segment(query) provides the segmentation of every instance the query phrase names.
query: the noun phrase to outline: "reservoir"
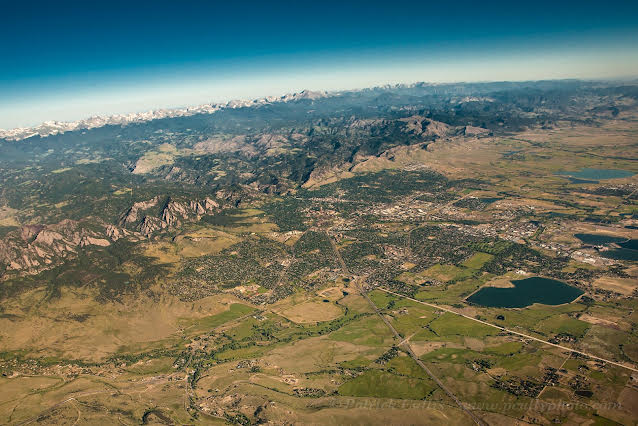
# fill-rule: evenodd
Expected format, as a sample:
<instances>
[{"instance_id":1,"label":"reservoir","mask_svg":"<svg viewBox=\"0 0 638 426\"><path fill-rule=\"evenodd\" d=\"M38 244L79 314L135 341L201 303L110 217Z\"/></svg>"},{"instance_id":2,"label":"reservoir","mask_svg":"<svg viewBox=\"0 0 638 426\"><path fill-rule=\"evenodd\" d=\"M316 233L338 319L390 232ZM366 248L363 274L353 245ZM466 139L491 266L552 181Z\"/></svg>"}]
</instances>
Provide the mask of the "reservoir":
<instances>
[{"instance_id":1,"label":"reservoir","mask_svg":"<svg viewBox=\"0 0 638 426\"><path fill-rule=\"evenodd\" d=\"M634 173L630 171L617 169L606 169L588 168L584 168L579 171L566 171L556 172L557 175L566 176L573 178L595 181L609 179L613 179L630 177L634 175Z\"/></svg>"},{"instance_id":2,"label":"reservoir","mask_svg":"<svg viewBox=\"0 0 638 426\"><path fill-rule=\"evenodd\" d=\"M628 240L627 238L611 236L607 235L599 234L585 234L582 233L578 234L574 234L574 236L586 244L597 245L605 245L613 243L621 243Z\"/></svg>"},{"instance_id":3,"label":"reservoir","mask_svg":"<svg viewBox=\"0 0 638 426\"><path fill-rule=\"evenodd\" d=\"M611 247L609 250L601 251L600 255L607 258L624 261L638 261L638 239L628 239L623 237L619 237L597 234L575 234L574 236L586 244L595 245L603 245ZM617 246L613 246L614 243Z\"/></svg>"},{"instance_id":4,"label":"reservoir","mask_svg":"<svg viewBox=\"0 0 638 426\"><path fill-rule=\"evenodd\" d=\"M611 249L606 251L600 252L601 256L612 259L617 260L634 261L638 261L638 250L631 249L625 248L621 248L617 249Z\"/></svg>"},{"instance_id":5,"label":"reservoir","mask_svg":"<svg viewBox=\"0 0 638 426\"><path fill-rule=\"evenodd\" d=\"M630 239L630 240L623 242L617 244L623 248L633 250L638 250L638 239Z\"/></svg>"},{"instance_id":6,"label":"reservoir","mask_svg":"<svg viewBox=\"0 0 638 426\"><path fill-rule=\"evenodd\" d=\"M468 298L467 301L474 304L487 307L519 308L529 306L535 303L539 303L549 305L556 305L571 302L584 293L579 289L557 280L539 277L532 277L524 279L511 281L515 287L509 288L484 287Z\"/></svg>"}]
</instances>

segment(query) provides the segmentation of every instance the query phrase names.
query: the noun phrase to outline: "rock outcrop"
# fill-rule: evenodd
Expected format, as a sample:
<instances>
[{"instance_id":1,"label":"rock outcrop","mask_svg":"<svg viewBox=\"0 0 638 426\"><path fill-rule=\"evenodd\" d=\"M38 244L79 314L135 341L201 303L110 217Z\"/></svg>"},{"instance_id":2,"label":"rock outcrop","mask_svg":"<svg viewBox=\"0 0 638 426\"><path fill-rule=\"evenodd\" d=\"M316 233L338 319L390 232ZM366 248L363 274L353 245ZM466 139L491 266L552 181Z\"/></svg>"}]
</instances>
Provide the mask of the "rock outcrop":
<instances>
[{"instance_id":1,"label":"rock outcrop","mask_svg":"<svg viewBox=\"0 0 638 426\"><path fill-rule=\"evenodd\" d=\"M68 258L75 256L82 249L90 246L103 247L111 245L122 233L114 227L105 226L103 232L97 231L100 227L90 226L85 223L71 220L64 220L56 224L50 225L27 225L8 234L0 243L0 265L4 265L5 271L16 271L29 274L37 273L59 264Z\"/></svg>"},{"instance_id":2,"label":"rock outcrop","mask_svg":"<svg viewBox=\"0 0 638 426\"><path fill-rule=\"evenodd\" d=\"M198 221L203 215L212 214L219 210L220 205L214 200L208 197L200 200L176 200L169 197L162 200L161 197L155 197L149 200L134 203L120 218L118 223L120 227L138 232L147 237L156 232L163 229L178 227L186 221Z\"/></svg>"},{"instance_id":3,"label":"rock outcrop","mask_svg":"<svg viewBox=\"0 0 638 426\"><path fill-rule=\"evenodd\" d=\"M429 119L421 116L417 115L400 119L398 120L405 123L404 132L414 134L426 138L438 138L452 135L458 132L456 128L445 123Z\"/></svg>"}]
</instances>

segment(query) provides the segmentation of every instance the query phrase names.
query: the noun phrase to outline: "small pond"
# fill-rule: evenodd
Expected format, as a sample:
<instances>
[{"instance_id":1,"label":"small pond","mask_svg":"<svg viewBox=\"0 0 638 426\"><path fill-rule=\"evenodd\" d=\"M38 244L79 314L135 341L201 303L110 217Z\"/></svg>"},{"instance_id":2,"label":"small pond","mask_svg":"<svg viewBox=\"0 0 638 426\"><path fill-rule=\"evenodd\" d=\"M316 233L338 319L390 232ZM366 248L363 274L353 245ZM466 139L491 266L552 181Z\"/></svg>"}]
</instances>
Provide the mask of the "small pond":
<instances>
[{"instance_id":1,"label":"small pond","mask_svg":"<svg viewBox=\"0 0 638 426\"><path fill-rule=\"evenodd\" d=\"M578 171L561 171L554 174L571 178L587 180L593 183L599 180L624 178L632 176L636 173L627 170L615 169L584 168Z\"/></svg>"}]
</instances>

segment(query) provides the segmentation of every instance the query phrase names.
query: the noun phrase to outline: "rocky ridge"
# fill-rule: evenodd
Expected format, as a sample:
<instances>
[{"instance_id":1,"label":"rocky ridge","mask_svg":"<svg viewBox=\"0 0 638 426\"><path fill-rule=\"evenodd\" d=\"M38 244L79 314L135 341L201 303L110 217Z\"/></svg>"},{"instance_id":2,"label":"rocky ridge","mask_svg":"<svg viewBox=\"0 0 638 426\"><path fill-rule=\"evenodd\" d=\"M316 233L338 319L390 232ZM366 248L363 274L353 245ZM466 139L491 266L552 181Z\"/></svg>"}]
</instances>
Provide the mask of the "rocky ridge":
<instances>
[{"instance_id":1,"label":"rocky ridge","mask_svg":"<svg viewBox=\"0 0 638 426\"><path fill-rule=\"evenodd\" d=\"M155 197L149 200L134 203L127 211L122 214L117 224L99 223L84 221L64 220L58 223L49 225L26 225L8 234L0 242L0 276L3 271L31 275L52 268L77 255L81 250L91 247L107 247L122 238L137 240L144 239L161 230L175 228L187 221L197 221L204 215L218 212L221 204L210 198L195 200L178 201L167 197Z\"/></svg>"},{"instance_id":2,"label":"rocky ridge","mask_svg":"<svg viewBox=\"0 0 638 426\"><path fill-rule=\"evenodd\" d=\"M77 254L80 249L89 246L105 247L111 245L113 241L122 235L124 231L109 234L106 227L101 231L97 231L94 226L88 227L85 223L71 220L64 220L56 224L48 225L26 225L17 230L10 233L0 242L0 265L4 264L6 271L19 271L29 273L35 273L54 266L65 259Z\"/></svg>"},{"instance_id":3,"label":"rocky ridge","mask_svg":"<svg viewBox=\"0 0 638 426\"><path fill-rule=\"evenodd\" d=\"M219 210L220 204L208 197L201 200L178 201L169 197L164 199L158 196L146 201L138 202L134 203L120 218L118 222L119 226L125 229L131 229L138 232L147 237L159 230L178 227L185 221L192 220L196 221L200 219L202 215L208 214L212 214Z\"/></svg>"}]
</instances>

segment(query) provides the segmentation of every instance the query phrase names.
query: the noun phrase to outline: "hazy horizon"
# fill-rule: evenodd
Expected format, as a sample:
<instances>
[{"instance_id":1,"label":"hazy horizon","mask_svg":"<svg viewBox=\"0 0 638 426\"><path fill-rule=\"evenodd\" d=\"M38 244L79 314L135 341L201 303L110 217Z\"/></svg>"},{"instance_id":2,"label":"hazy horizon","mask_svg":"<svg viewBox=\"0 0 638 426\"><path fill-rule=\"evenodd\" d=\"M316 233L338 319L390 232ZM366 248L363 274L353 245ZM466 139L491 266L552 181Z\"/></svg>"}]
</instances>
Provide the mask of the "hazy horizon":
<instances>
[{"instance_id":1,"label":"hazy horizon","mask_svg":"<svg viewBox=\"0 0 638 426\"><path fill-rule=\"evenodd\" d=\"M210 104L223 103L235 100L249 101L272 97L276 98L304 91L335 93L371 89L384 86L403 85L411 85L420 83L445 85L450 84L483 84L505 82L519 83L549 81L591 81L610 82L614 81L630 83L636 82L638 76L621 76L614 78L580 78L574 77L516 80L518 79L482 80L426 81L421 80L409 81L391 81L370 85L353 87L323 88L304 87L293 90L242 97L238 96L208 100L202 100L201 102L177 104L151 104L136 109L126 110L113 109L91 114L86 113L66 119L58 119L54 118L36 121L32 123L10 127L0 128L2 130L35 127L46 122L73 122L91 118L97 116L107 116L137 114L161 109L174 110Z\"/></svg>"},{"instance_id":2,"label":"hazy horizon","mask_svg":"<svg viewBox=\"0 0 638 426\"><path fill-rule=\"evenodd\" d=\"M132 5L115 1L107 7L70 2L63 5L42 4L38 14L32 13L33 4L7 6L7 23L0 30L4 39L13 41L0 46L0 56L7 61L0 70L0 129L38 125L45 121L72 121L96 115L110 115L277 95L304 90L340 90L409 82L514 81L561 79L609 79L638 77L638 5L619 1L602 8L591 0L575 4L542 2L531 5L513 5L503 1L484 4L461 2L454 5L401 2L353 2L346 4L331 1L320 5L294 5L249 3L244 5L196 4L187 9L174 7L170 2L142 2Z\"/></svg>"}]
</instances>

